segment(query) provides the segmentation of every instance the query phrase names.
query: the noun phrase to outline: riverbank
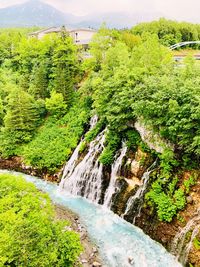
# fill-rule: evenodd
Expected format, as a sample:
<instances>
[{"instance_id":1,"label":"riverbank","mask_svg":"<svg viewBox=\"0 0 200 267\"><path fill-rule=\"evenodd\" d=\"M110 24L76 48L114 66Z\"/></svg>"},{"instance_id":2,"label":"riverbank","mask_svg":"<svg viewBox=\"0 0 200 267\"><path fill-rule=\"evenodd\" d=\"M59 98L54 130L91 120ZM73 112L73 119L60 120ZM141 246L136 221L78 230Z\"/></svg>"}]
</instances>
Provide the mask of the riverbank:
<instances>
[{"instance_id":1,"label":"riverbank","mask_svg":"<svg viewBox=\"0 0 200 267\"><path fill-rule=\"evenodd\" d=\"M80 256L80 263L81 263L83 267L99 267L103 266L98 251L97 247L95 245L90 239L85 228L81 223L77 214L74 213L68 209L59 205L55 205L56 217L57 219L62 220L66 220L70 222L71 224L69 228L69 229L73 230L78 233L79 233L81 241L81 243L84 249Z\"/></svg>"},{"instance_id":2,"label":"riverbank","mask_svg":"<svg viewBox=\"0 0 200 267\"><path fill-rule=\"evenodd\" d=\"M62 175L62 168L59 172L52 174L51 174L46 170L40 170L31 166L29 166L25 165L22 158L18 156L15 156L7 159L3 158L0 158L0 169L13 171L20 172L30 175L43 178L45 180L52 182L59 183Z\"/></svg>"}]
</instances>

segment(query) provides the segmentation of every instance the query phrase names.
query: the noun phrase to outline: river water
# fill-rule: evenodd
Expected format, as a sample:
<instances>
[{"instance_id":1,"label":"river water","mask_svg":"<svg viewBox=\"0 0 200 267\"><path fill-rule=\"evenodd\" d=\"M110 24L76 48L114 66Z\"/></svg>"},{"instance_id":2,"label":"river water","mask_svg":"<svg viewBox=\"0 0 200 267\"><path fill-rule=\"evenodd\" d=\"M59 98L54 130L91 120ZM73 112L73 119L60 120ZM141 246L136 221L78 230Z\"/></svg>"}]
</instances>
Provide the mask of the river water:
<instances>
[{"instance_id":1,"label":"river water","mask_svg":"<svg viewBox=\"0 0 200 267\"><path fill-rule=\"evenodd\" d=\"M40 189L48 194L54 203L64 206L76 213L80 216L80 219L87 229L89 235L96 245L98 246L100 254L104 263L103 267L132 267L130 266L139 267L178 267L183 266L159 244L143 233L143 231L119 217L109 210L104 207L90 202L84 198L77 196L73 196L59 191L59 187L56 185L45 181L38 178L27 175L14 172L9 172L16 175L21 175L28 181L35 184L38 189ZM0 173L8 173L8 171L0 171Z\"/></svg>"}]
</instances>

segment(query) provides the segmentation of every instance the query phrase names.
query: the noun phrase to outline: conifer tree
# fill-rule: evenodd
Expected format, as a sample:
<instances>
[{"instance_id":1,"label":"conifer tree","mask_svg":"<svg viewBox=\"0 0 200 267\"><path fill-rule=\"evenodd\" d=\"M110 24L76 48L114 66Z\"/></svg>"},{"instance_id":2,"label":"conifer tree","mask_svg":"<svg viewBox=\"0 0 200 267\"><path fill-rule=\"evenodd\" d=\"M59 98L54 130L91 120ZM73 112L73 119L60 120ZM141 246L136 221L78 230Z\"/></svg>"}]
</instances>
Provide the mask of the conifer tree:
<instances>
[{"instance_id":1,"label":"conifer tree","mask_svg":"<svg viewBox=\"0 0 200 267\"><path fill-rule=\"evenodd\" d=\"M46 62L42 62L38 67L37 65L33 71L32 80L32 82L29 89L30 94L34 96L36 99L43 98L43 99L49 96L48 87L48 80L47 67L45 63Z\"/></svg>"},{"instance_id":2,"label":"conifer tree","mask_svg":"<svg viewBox=\"0 0 200 267\"><path fill-rule=\"evenodd\" d=\"M37 124L38 118L38 114L37 109L35 105L33 97L26 92L19 88L16 90L12 91L8 97L8 103L6 113L4 120L5 127L4 130L6 132L13 132L17 142L27 141L30 139L31 135Z\"/></svg>"}]
</instances>

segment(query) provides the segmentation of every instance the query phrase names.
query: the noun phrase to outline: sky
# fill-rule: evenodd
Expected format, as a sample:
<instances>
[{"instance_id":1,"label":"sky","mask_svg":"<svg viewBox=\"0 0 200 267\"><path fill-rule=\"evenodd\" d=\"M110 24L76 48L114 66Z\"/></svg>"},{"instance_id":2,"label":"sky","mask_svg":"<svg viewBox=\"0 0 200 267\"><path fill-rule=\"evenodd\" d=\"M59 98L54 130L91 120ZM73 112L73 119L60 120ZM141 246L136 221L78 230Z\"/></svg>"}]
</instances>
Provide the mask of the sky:
<instances>
[{"instance_id":1,"label":"sky","mask_svg":"<svg viewBox=\"0 0 200 267\"><path fill-rule=\"evenodd\" d=\"M145 13L150 12L158 12L169 18L180 20L187 20L196 22L200 22L200 18L199 14L200 8L200 0L42 0L42 1L52 5L58 9L62 11L76 15L83 15L100 12L128 12L130 13L141 12ZM15 4L26 2L26 0L0 0L0 8L1 8Z\"/></svg>"}]
</instances>

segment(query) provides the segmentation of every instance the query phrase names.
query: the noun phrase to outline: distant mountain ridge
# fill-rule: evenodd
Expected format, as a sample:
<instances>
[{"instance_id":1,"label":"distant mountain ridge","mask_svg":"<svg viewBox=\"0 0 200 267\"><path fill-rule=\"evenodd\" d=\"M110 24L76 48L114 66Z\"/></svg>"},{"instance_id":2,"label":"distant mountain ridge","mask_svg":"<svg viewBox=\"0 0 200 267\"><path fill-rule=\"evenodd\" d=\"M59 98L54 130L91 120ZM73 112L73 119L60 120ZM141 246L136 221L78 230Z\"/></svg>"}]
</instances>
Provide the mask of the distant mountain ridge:
<instances>
[{"instance_id":1,"label":"distant mountain ridge","mask_svg":"<svg viewBox=\"0 0 200 267\"><path fill-rule=\"evenodd\" d=\"M95 14L84 16L75 16L69 13L67 14L60 11L50 5L38 0L31 0L21 4L15 5L5 8L0 9L0 27L29 27L34 26L49 27L54 26L67 25L75 27L91 27L98 28L105 21L109 27L121 28L130 27L140 22L144 21L148 21L159 18L163 14L155 13L143 13L139 14L137 13L133 14L123 13L113 13Z\"/></svg>"},{"instance_id":2,"label":"distant mountain ridge","mask_svg":"<svg viewBox=\"0 0 200 267\"><path fill-rule=\"evenodd\" d=\"M64 24L67 22L67 19L72 19L73 15L71 15L65 14L61 12L53 7L40 1L34 0L36 1L29 1L22 4L20 4L1 9L0 10L0 27L19 27L26 26L24 27L35 26L56 26Z\"/></svg>"}]
</instances>

